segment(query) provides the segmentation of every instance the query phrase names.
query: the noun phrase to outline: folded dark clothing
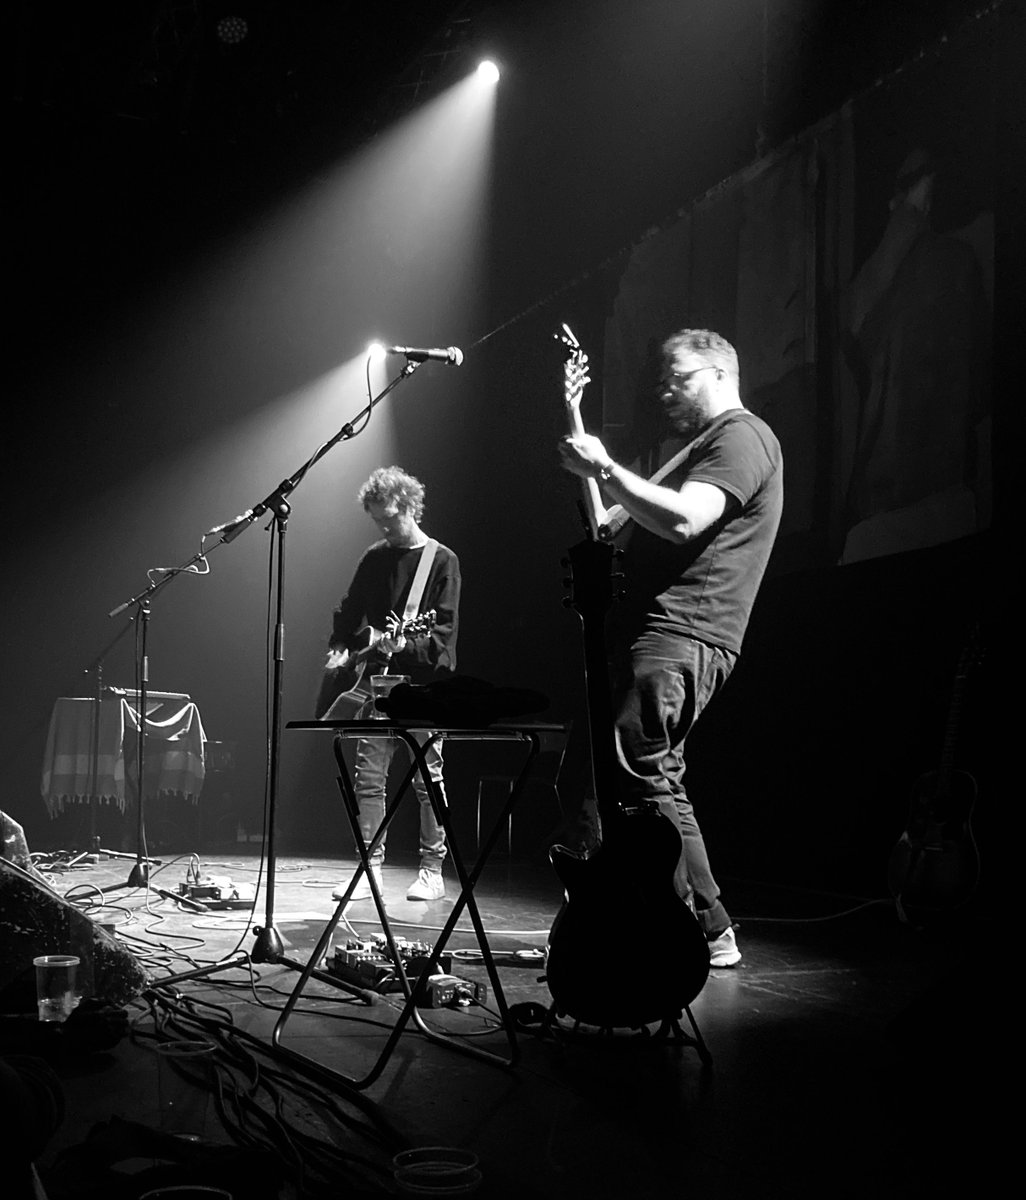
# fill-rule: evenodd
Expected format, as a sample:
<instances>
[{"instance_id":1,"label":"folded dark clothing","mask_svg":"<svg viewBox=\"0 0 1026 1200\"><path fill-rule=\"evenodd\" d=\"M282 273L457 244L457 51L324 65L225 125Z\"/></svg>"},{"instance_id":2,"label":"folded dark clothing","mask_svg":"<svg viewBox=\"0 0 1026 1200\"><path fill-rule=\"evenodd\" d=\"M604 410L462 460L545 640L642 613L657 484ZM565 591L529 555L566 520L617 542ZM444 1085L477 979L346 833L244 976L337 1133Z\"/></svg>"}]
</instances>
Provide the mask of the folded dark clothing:
<instances>
[{"instance_id":1,"label":"folded dark clothing","mask_svg":"<svg viewBox=\"0 0 1026 1200\"><path fill-rule=\"evenodd\" d=\"M376 708L395 720L425 720L435 727L471 727L486 726L503 719L541 712L549 706L550 698L538 691L524 688L497 687L486 681L468 675L453 675L423 684L398 684L388 695L375 701Z\"/></svg>"}]
</instances>

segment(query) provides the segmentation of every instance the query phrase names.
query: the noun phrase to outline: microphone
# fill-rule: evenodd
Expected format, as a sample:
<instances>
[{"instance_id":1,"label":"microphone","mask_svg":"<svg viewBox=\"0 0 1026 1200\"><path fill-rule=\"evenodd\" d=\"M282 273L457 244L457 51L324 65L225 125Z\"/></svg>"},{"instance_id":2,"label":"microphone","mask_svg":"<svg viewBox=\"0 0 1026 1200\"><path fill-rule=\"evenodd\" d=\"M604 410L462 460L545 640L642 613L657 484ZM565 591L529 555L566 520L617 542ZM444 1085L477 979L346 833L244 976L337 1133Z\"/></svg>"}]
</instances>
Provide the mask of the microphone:
<instances>
[{"instance_id":1,"label":"microphone","mask_svg":"<svg viewBox=\"0 0 1026 1200\"><path fill-rule=\"evenodd\" d=\"M387 353L404 355L413 362L438 361L451 365L458 366L462 364L464 356L460 348L452 346L445 348L420 348L400 346L387 347Z\"/></svg>"},{"instance_id":2,"label":"microphone","mask_svg":"<svg viewBox=\"0 0 1026 1200\"><path fill-rule=\"evenodd\" d=\"M226 523L216 526L203 535L207 537L227 532L222 541L226 542L231 540L241 532L242 528L258 517L257 513L250 509Z\"/></svg>"},{"instance_id":3,"label":"microphone","mask_svg":"<svg viewBox=\"0 0 1026 1200\"><path fill-rule=\"evenodd\" d=\"M223 533L227 529L234 529L236 525L241 525L243 521L248 521L250 517L255 515L251 508L247 508L244 513L239 513L238 517L233 517L231 521L227 521L222 525L215 525L213 529L208 529L205 536L210 538L216 533Z\"/></svg>"}]
</instances>

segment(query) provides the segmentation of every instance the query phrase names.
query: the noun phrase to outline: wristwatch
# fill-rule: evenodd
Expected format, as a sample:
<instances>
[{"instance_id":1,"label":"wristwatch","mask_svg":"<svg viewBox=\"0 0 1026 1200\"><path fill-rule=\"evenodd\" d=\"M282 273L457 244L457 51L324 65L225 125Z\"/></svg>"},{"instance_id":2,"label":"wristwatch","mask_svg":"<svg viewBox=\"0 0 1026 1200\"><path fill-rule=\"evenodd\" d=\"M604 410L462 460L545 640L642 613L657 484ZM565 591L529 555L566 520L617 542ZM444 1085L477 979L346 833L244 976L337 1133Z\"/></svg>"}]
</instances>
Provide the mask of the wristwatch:
<instances>
[{"instance_id":1,"label":"wristwatch","mask_svg":"<svg viewBox=\"0 0 1026 1200\"><path fill-rule=\"evenodd\" d=\"M610 461L607 465L601 468L598 475L598 479L603 483L607 483L616 467L617 463Z\"/></svg>"}]
</instances>

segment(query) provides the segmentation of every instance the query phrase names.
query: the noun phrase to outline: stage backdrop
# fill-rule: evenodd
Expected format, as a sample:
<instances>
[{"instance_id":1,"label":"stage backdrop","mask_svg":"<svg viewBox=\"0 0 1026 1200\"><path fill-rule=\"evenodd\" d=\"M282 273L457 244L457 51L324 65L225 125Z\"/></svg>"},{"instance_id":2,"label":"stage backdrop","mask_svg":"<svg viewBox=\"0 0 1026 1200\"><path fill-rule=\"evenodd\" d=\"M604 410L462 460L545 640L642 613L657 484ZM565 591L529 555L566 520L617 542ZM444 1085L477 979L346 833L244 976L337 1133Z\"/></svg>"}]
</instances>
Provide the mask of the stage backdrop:
<instances>
[{"instance_id":1,"label":"stage backdrop","mask_svg":"<svg viewBox=\"0 0 1026 1200\"><path fill-rule=\"evenodd\" d=\"M684 326L714 328L729 338L740 353L744 403L770 423L784 446L787 501L773 570L822 567L935 546L985 530L991 520L991 377L993 326L994 91L984 46L969 39L924 55L772 154L695 200L632 246L620 279L605 335L603 413L605 436L625 460L649 473L677 449L661 428L652 401L658 346L667 333Z\"/></svg>"}]
</instances>

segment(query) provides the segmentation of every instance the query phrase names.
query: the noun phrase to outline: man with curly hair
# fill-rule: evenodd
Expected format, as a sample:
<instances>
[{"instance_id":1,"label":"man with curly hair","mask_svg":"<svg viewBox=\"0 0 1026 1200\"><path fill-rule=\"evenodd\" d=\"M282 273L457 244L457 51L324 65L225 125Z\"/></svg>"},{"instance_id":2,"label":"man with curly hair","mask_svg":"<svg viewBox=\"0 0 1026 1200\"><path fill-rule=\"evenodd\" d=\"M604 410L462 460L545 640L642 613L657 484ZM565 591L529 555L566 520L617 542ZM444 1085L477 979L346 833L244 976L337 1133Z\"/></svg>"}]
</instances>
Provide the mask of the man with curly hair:
<instances>
[{"instance_id":1,"label":"man with curly hair","mask_svg":"<svg viewBox=\"0 0 1026 1200\"><path fill-rule=\"evenodd\" d=\"M324 717L339 693L338 678L345 679L352 655L371 648L370 658L364 658L364 679L381 671L408 677L413 684L427 683L455 671L461 577L457 554L422 531L425 491L421 482L396 465L375 470L358 491L357 499L382 534L361 556L345 596L334 611L323 682L316 710L317 719ZM384 816L390 764L399 740L368 737L357 739L354 779L361 835L369 845ZM420 808L420 869L407 891L407 899L430 901L445 897L442 867L446 852L444 831L434 813L426 784L417 772L413 784ZM397 625L405 609L423 555L432 555L418 610L421 614L434 613L429 629L407 637ZM425 756L429 775L444 795L442 747L434 742ZM371 856L371 869L381 891L385 843L384 837ZM366 875L359 880L351 900L365 899L372 893ZM333 894L340 899L347 885L343 882Z\"/></svg>"},{"instance_id":2,"label":"man with curly hair","mask_svg":"<svg viewBox=\"0 0 1026 1200\"><path fill-rule=\"evenodd\" d=\"M616 463L596 436L568 436L559 447L564 467L579 477L597 479L605 497L624 509L632 521L622 566L627 596L616 612L611 651L618 797L624 804L652 801L677 824L683 840L677 890L689 897L708 941L712 966L731 967L741 960L729 914L723 906L694 810L684 788L684 740L701 713L728 678L738 658L747 623L776 536L782 508L782 455L770 426L744 407L740 398L738 357L733 346L711 330L683 329L664 341L658 399L671 431L686 442L676 466L654 483Z\"/></svg>"}]
</instances>

